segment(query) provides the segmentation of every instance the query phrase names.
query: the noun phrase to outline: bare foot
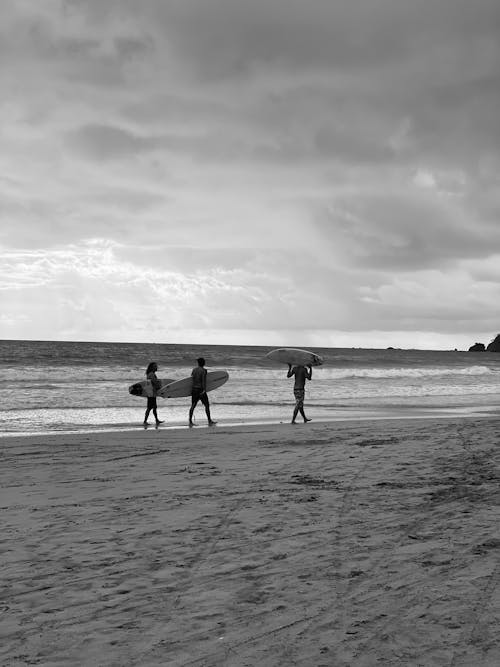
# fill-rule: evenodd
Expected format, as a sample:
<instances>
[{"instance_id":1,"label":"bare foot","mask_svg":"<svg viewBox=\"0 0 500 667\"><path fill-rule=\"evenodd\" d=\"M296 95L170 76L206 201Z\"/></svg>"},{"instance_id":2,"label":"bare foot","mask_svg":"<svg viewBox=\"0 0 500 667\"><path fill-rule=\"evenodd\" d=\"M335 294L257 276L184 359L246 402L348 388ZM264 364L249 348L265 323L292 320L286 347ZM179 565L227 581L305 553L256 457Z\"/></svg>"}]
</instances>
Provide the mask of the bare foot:
<instances>
[{"instance_id":1,"label":"bare foot","mask_svg":"<svg viewBox=\"0 0 500 667\"><path fill-rule=\"evenodd\" d=\"M209 426L213 426L213 425L217 424L217 421L213 420L209 421Z\"/></svg>"},{"instance_id":2,"label":"bare foot","mask_svg":"<svg viewBox=\"0 0 500 667\"><path fill-rule=\"evenodd\" d=\"M304 423L310 422L311 420L311 418L304 418Z\"/></svg>"}]
</instances>

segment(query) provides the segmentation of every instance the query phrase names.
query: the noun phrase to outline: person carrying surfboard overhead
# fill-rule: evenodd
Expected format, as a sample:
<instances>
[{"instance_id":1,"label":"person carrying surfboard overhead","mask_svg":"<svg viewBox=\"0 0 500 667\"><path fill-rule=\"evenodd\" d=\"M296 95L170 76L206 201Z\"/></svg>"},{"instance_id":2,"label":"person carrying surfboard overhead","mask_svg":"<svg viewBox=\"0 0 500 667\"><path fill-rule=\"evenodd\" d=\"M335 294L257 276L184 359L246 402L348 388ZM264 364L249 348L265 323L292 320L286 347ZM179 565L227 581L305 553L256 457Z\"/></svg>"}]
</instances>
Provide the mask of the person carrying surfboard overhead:
<instances>
[{"instance_id":1,"label":"person carrying surfboard overhead","mask_svg":"<svg viewBox=\"0 0 500 667\"><path fill-rule=\"evenodd\" d=\"M292 367L292 365L288 363L288 369L287 378L295 376L294 388L295 404L291 423L295 425L297 415L299 411L305 424L312 419L307 418L304 411L305 386L306 380L312 380L312 367L310 366L297 365Z\"/></svg>"},{"instance_id":2,"label":"person carrying surfboard overhead","mask_svg":"<svg viewBox=\"0 0 500 667\"><path fill-rule=\"evenodd\" d=\"M146 369L146 377L152 384L154 392L153 396L148 396L147 401L147 406L143 424L146 429L148 425L148 418L151 411L152 411L156 421L156 427L158 427L163 421L159 419L157 412L157 404L156 391L161 388L161 382L157 377L156 372L158 369L156 362L151 362Z\"/></svg>"},{"instance_id":3,"label":"person carrying surfboard overhead","mask_svg":"<svg viewBox=\"0 0 500 667\"><path fill-rule=\"evenodd\" d=\"M189 413L189 426L192 427L196 424L193 423L193 413L198 401L201 401L204 406L209 426L215 425L216 421L211 418L209 401L206 389L207 387L207 371L205 368L205 359L201 357L197 359L197 366L193 369L191 374L192 380L192 386L191 395L192 401Z\"/></svg>"}]
</instances>

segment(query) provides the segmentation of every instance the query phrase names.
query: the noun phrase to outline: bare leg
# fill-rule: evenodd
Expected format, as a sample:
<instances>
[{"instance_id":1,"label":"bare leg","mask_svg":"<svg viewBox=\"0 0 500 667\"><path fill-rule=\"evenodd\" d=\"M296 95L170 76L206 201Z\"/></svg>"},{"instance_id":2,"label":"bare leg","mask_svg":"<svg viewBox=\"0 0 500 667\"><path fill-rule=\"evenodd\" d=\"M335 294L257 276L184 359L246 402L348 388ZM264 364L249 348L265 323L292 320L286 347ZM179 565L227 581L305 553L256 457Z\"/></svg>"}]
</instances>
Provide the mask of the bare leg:
<instances>
[{"instance_id":1,"label":"bare leg","mask_svg":"<svg viewBox=\"0 0 500 667\"><path fill-rule=\"evenodd\" d=\"M207 418L208 422L209 425L213 425L216 424L216 420L215 422L211 417L209 401L207 395L205 394L207 393L203 394L201 399L204 405Z\"/></svg>"},{"instance_id":2,"label":"bare leg","mask_svg":"<svg viewBox=\"0 0 500 667\"><path fill-rule=\"evenodd\" d=\"M304 423L311 421L311 419L307 418L304 411L303 407L299 409L302 417L303 417Z\"/></svg>"},{"instance_id":3,"label":"bare leg","mask_svg":"<svg viewBox=\"0 0 500 667\"><path fill-rule=\"evenodd\" d=\"M157 426L162 423L164 423L163 421L159 419L156 408L153 408L153 414L155 418L156 422L156 426Z\"/></svg>"},{"instance_id":4,"label":"bare leg","mask_svg":"<svg viewBox=\"0 0 500 667\"><path fill-rule=\"evenodd\" d=\"M192 402L189 412L189 426L194 426L193 419L194 410L198 401L198 399L194 399L193 397Z\"/></svg>"}]
</instances>

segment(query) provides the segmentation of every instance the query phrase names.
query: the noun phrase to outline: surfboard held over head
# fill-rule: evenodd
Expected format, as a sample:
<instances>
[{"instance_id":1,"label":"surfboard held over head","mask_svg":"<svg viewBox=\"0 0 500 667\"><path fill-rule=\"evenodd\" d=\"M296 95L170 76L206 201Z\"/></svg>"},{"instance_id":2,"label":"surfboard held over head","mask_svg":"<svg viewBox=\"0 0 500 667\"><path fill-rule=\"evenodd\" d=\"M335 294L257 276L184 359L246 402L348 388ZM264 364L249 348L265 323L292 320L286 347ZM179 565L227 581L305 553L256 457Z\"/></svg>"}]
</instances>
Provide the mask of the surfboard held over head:
<instances>
[{"instance_id":1,"label":"surfboard held over head","mask_svg":"<svg viewBox=\"0 0 500 667\"><path fill-rule=\"evenodd\" d=\"M166 398L186 397L191 396L192 386L192 377L187 377L176 381L172 381L169 385L163 387L158 391L157 395ZM227 382L229 375L226 371L209 371L207 374L207 392L211 391L218 388Z\"/></svg>"},{"instance_id":2,"label":"surfboard held over head","mask_svg":"<svg viewBox=\"0 0 500 667\"><path fill-rule=\"evenodd\" d=\"M318 355L312 352L306 350L295 348L279 348L273 350L266 354L266 357L272 361L285 364L311 366L318 366L323 364L323 359Z\"/></svg>"},{"instance_id":3,"label":"surfboard held over head","mask_svg":"<svg viewBox=\"0 0 500 667\"><path fill-rule=\"evenodd\" d=\"M160 395L159 392L161 389L155 392L153 385L151 380L145 380L140 382L135 383L129 387L129 393L135 396L146 397L151 397ZM164 379L159 379L162 388L174 382L174 379L168 378Z\"/></svg>"}]
</instances>

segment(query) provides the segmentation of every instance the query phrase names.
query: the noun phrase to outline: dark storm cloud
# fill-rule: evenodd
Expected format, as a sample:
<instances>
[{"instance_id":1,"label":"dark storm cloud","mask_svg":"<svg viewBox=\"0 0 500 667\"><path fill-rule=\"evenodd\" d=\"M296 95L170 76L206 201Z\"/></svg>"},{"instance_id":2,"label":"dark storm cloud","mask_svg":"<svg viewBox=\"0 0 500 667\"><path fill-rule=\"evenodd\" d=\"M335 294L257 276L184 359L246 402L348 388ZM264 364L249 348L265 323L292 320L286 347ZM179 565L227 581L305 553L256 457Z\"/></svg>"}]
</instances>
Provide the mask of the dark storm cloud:
<instances>
[{"instance_id":1,"label":"dark storm cloud","mask_svg":"<svg viewBox=\"0 0 500 667\"><path fill-rule=\"evenodd\" d=\"M460 0L446 0L405 2L400 0L311 0L305 3L300 0L256 0L244 3L231 0L189 0L167 4L154 3L155 10L177 51L198 70L216 75L235 75L247 72L260 63L273 64L286 68L346 68L360 66L369 69L411 57L415 51L439 44L439 40L451 37L458 43L465 35L470 40L476 34L496 34L500 10L496 1L486 0L470 3Z\"/></svg>"},{"instance_id":2,"label":"dark storm cloud","mask_svg":"<svg viewBox=\"0 0 500 667\"><path fill-rule=\"evenodd\" d=\"M207 133L187 132L183 134L163 134L144 136L139 135L129 130L114 126L90 124L68 132L66 139L68 147L74 150L83 156L98 161L117 160L155 151L171 152L204 160L241 160L246 157L251 156L254 151L244 140L237 137L227 137L221 129L219 133Z\"/></svg>"},{"instance_id":3,"label":"dark storm cloud","mask_svg":"<svg viewBox=\"0 0 500 667\"><path fill-rule=\"evenodd\" d=\"M106 23L93 26L87 22L91 13L88 4L84 2L76 13L71 2L38 3L20 2L14 11L13 4L3 3L1 9L3 21L0 27L0 56L4 64L13 63L12 73L23 78L37 89L44 81L36 79L36 72L44 72L46 78L49 70L52 81L63 83L116 87L126 84L126 72L131 63L144 59L149 53L152 46L147 34L121 25L107 34Z\"/></svg>"},{"instance_id":4,"label":"dark storm cloud","mask_svg":"<svg viewBox=\"0 0 500 667\"><path fill-rule=\"evenodd\" d=\"M307 90L302 101L289 94L294 85L288 81L285 90L280 88L279 75L293 75L298 87L302 75L329 76L332 87L342 77L330 99L331 121L321 122L320 107L310 104L310 123L316 128L312 141L301 147L296 135L286 143L284 139L276 147L264 145L259 153L262 157L297 156L303 152L332 154L385 161L393 157L383 133L404 116L412 118L405 154L444 163L457 160L465 163L493 145L497 150L500 132L498 72L500 68L500 4L491 0L468 3L458 0L439 0L435 2L402 2L398 0L354 0L336 3L319 0L306 3L274 0L240 3L226 0L175 3L163 11L158 5L156 9L169 36L169 41L183 68L189 63L192 73L200 78L246 80L251 81L267 69L277 80L276 98L282 97L282 127L287 128L301 106L307 105ZM310 86L313 100L316 87L326 83L317 81ZM270 100L262 99L261 113Z\"/></svg>"},{"instance_id":5,"label":"dark storm cloud","mask_svg":"<svg viewBox=\"0 0 500 667\"><path fill-rule=\"evenodd\" d=\"M334 248L340 245L345 251L351 262L358 266L383 271L413 271L423 269L452 267L458 260L486 258L500 249L500 228L487 225L474 217L473 211L465 212L444 197L432 192L425 196L410 192L402 193L377 193L358 195L353 199L344 200L344 206L349 215L348 219L342 218L342 198L333 210L327 207L318 213L316 224L325 242Z\"/></svg>"},{"instance_id":6,"label":"dark storm cloud","mask_svg":"<svg viewBox=\"0 0 500 667\"><path fill-rule=\"evenodd\" d=\"M380 63L407 51L406 37L389 24L383 10L397 10L398 3L384 2L335 2L314 1L305 3L294 0L258 0L251 3L239 3L228 0L218 0L211 2L198 1L173 4L168 12L168 20L172 22L171 40L186 62L190 62L203 73L215 76L233 76L250 73L255 66L274 64L286 68L341 67L356 65L373 65L373 59ZM373 49L375 41L381 48Z\"/></svg>"},{"instance_id":7,"label":"dark storm cloud","mask_svg":"<svg viewBox=\"0 0 500 667\"><path fill-rule=\"evenodd\" d=\"M73 147L84 155L97 160L116 159L124 156L136 154L154 149L156 142L151 138L138 136L131 132L119 128L102 125L88 125L68 133L68 140L69 146Z\"/></svg>"}]
</instances>

